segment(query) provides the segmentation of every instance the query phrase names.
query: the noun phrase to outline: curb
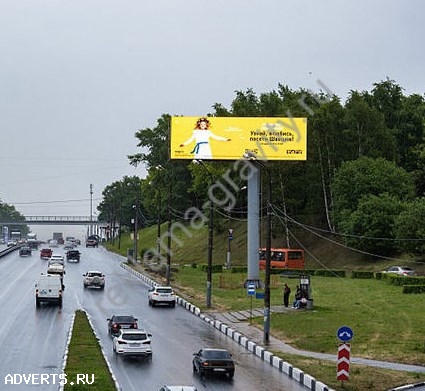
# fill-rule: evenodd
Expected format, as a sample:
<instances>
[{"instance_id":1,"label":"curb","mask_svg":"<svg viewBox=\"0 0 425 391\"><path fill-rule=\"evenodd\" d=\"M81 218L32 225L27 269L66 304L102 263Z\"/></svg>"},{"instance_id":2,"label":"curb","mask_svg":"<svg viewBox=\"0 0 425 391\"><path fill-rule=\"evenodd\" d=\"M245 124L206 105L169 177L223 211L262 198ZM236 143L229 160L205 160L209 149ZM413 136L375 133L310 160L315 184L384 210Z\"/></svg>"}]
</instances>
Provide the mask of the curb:
<instances>
[{"instance_id":1,"label":"curb","mask_svg":"<svg viewBox=\"0 0 425 391\"><path fill-rule=\"evenodd\" d=\"M393 388L387 391L401 391L412 390L415 388L421 387L425 386L425 382L420 382L420 383L404 385L399 387Z\"/></svg>"},{"instance_id":2,"label":"curb","mask_svg":"<svg viewBox=\"0 0 425 391\"><path fill-rule=\"evenodd\" d=\"M275 367L283 374L294 380L313 391L335 391L316 379L270 352L263 347L250 340L241 333L222 322L211 318L201 312L200 308L197 307L183 299L177 296L177 303L215 328L264 361ZM128 271L147 284L153 286L158 285L155 281L147 277L141 273L122 263L121 262L121 267Z\"/></svg>"}]
</instances>

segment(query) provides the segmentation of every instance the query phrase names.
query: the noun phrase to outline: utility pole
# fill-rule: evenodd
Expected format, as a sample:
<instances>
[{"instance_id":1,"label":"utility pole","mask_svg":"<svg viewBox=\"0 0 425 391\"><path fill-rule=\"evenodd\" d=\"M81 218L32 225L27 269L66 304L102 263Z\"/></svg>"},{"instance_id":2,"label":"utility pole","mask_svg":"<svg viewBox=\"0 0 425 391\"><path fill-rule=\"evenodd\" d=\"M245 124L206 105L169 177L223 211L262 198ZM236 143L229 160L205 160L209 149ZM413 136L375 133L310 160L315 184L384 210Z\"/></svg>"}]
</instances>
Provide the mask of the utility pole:
<instances>
[{"instance_id":1,"label":"utility pole","mask_svg":"<svg viewBox=\"0 0 425 391\"><path fill-rule=\"evenodd\" d=\"M93 217L93 184L90 184L90 225L89 232L91 236L93 233L93 227L92 223Z\"/></svg>"}]
</instances>

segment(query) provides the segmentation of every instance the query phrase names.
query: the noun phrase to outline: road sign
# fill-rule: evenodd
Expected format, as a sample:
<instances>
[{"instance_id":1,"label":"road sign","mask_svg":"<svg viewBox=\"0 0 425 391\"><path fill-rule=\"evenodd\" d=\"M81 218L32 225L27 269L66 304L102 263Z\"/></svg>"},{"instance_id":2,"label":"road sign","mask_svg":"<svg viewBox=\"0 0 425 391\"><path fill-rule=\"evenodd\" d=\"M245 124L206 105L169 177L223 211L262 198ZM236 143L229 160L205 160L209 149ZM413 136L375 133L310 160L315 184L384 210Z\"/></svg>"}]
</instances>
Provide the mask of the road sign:
<instances>
[{"instance_id":1,"label":"road sign","mask_svg":"<svg viewBox=\"0 0 425 391\"><path fill-rule=\"evenodd\" d=\"M255 284L248 284L248 286L247 291L248 295L253 296L256 294Z\"/></svg>"},{"instance_id":2,"label":"road sign","mask_svg":"<svg viewBox=\"0 0 425 391\"><path fill-rule=\"evenodd\" d=\"M350 356L350 348L351 350L350 344L349 344L341 343L343 344L339 344L338 351L337 374L337 380L339 380L343 381L348 380L349 376Z\"/></svg>"},{"instance_id":3,"label":"road sign","mask_svg":"<svg viewBox=\"0 0 425 391\"><path fill-rule=\"evenodd\" d=\"M234 239L233 238L233 229L228 229L229 236L228 234L229 241L230 240Z\"/></svg>"},{"instance_id":4,"label":"road sign","mask_svg":"<svg viewBox=\"0 0 425 391\"><path fill-rule=\"evenodd\" d=\"M255 295L256 299L264 299L265 293L263 292L257 292Z\"/></svg>"},{"instance_id":5,"label":"road sign","mask_svg":"<svg viewBox=\"0 0 425 391\"><path fill-rule=\"evenodd\" d=\"M353 338L354 334L351 328L347 326L342 326L338 329L337 333L337 337L340 341L344 342L348 342Z\"/></svg>"}]
</instances>

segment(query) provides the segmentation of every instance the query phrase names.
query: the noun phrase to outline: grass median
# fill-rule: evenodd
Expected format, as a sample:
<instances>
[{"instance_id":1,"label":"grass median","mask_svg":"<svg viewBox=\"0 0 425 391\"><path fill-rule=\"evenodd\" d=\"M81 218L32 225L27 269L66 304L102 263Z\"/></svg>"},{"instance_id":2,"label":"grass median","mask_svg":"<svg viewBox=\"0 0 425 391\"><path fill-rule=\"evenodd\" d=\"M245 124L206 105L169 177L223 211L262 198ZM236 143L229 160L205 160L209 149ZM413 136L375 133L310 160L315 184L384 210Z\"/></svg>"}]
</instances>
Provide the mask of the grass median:
<instances>
[{"instance_id":1,"label":"grass median","mask_svg":"<svg viewBox=\"0 0 425 391\"><path fill-rule=\"evenodd\" d=\"M113 380L101 350L100 344L93 331L85 312L80 310L76 312L65 371L67 378L67 383L64 388L65 391L116 391L115 383Z\"/></svg>"}]
</instances>

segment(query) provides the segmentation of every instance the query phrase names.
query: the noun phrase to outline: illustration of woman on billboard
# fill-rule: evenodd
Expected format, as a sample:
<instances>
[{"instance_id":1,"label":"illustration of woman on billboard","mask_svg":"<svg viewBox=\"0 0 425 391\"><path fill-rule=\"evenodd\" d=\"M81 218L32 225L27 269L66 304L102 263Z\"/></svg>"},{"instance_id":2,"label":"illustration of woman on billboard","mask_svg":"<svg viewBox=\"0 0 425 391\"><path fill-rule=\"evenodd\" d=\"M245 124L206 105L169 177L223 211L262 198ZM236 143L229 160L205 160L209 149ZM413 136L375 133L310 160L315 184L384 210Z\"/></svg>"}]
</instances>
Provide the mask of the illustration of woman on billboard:
<instances>
[{"instance_id":1,"label":"illustration of woman on billboard","mask_svg":"<svg viewBox=\"0 0 425 391\"><path fill-rule=\"evenodd\" d=\"M181 144L180 143L180 147L183 147L195 141L195 145L193 149L190 153L195 155L192 157L195 159L213 159L211 148L209 142L209 138L219 141L231 141L231 139L215 135L209 128L210 126L210 121L206 117L202 117L197 120L195 127L190 138Z\"/></svg>"}]
</instances>

